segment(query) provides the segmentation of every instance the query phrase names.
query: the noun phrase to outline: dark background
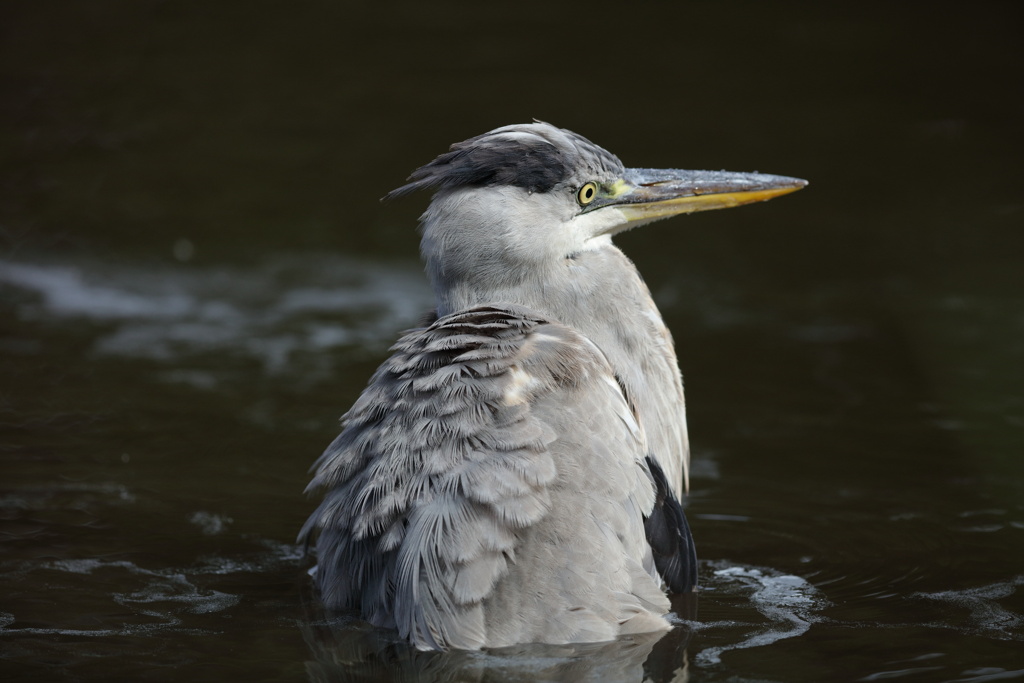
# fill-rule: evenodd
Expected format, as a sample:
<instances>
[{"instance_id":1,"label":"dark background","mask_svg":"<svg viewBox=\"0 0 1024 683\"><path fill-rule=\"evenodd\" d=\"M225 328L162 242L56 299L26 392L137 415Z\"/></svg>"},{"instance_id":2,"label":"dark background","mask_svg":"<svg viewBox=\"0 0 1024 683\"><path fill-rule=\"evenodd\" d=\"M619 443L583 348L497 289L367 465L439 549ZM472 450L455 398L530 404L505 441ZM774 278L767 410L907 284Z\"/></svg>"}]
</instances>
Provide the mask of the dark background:
<instances>
[{"instance_id":1,"label":"dark background","mask_svg":"<svg viewBox=\"0 0 1024 683\"><path fill-rule=\"evenodd\" d=\"M430 299L416 261L415 221L429 197L377 200L451 143L502 125L538 118L583 134L635 166L753 170L807 178L809 188L769 204L675 219L616 238L644 274L675 336L688 390L694 473L688 509L703 564L701 608L686 660L699 679L856 680L890 671L917 681L1023 675L1024 495L1024 105L1022 13L1020 3L537 3L40 2L0 4L0 515L0 671L15 676L162 678L170 666L180 675L259 679L316 678L300 605L303 582L293 535L314 505L301 495L309 467L399 330L413 324ZM729 566L802 578L808 603L768 596L774 583L728 583ZM742 645L761 631L790 634L760 648ZM673 669L683 655L660 653Z\"/></svg>"}]
</instances>

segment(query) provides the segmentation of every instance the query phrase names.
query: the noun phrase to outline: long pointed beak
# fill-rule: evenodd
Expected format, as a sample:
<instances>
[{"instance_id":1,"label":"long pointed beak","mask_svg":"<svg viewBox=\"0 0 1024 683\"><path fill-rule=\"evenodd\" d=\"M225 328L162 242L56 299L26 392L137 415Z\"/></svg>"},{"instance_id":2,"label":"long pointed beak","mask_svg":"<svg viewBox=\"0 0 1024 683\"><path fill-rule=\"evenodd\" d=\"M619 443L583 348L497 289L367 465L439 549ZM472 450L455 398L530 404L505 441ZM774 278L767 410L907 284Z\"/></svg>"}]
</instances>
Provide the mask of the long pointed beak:
<instances>
[{"instance_id":1,"label":"long pointed beak","mask_svg":"<svg viewBox=\"0 0 1024 683\"><path fill-rule=\"evenodd\" d=\"M666 169L627 169L622 179L611 186L586 209L591 210L614 205L628 220L620 229L632 228L640 224L683 213L733 207L766 200L796 191L806 186L808 181L796 178L764 174Z\"/></svg>"}]
</instances>

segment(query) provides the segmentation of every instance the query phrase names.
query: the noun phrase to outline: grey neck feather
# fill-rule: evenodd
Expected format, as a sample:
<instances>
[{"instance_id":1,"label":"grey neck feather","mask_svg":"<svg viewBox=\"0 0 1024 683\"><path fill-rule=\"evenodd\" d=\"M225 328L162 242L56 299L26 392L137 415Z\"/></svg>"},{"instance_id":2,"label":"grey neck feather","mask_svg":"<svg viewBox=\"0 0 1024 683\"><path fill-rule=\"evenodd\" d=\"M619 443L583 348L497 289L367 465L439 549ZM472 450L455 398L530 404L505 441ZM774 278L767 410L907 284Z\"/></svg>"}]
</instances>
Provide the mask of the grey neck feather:
<instances>
[{"instance_id":1,"label":"grey neck feather","mask_svg":"<svg viewBox=\"0 0 1024 683\"><path fill-rule=\"evenodd\" d=\"M581 332L603 350L644 424L650 448L680 498L683 491L688 459L688 445L682 384L671 337L641 275L624 253L610 243L566 258L537 258L529 263L514 262L521 257L507 244L495 247L492 254L480 241L466 239L466 232L451 229L452 216L428 212L424 215L422 252L437 299L438 315L445 315L484 303L512 303L525 306ZM538 253L538 243L533 241L523 252L529 259Z\"/></svg>"}]
</instances>

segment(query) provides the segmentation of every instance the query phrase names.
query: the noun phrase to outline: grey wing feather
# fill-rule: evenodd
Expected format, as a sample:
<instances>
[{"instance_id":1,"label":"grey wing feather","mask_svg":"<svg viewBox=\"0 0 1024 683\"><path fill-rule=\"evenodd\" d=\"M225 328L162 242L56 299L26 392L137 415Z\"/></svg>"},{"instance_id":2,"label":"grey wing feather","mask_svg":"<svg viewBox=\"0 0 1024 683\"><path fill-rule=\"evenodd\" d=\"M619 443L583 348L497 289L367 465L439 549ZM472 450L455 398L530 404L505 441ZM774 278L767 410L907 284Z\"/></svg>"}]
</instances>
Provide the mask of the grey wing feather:
<instances>
[{"instance_id":1,"label":"grey wing feather","mask_svg":"<svg viewBox=\"0 0 1024 683\"><path fill-rule=\"evenodd\" d=\"M655 504L652 480L644 458L645 440L600 351L575 332L516 306L483 306L449 316L403 337L344 419L344 430L316 463L310 489L326 489L324 500L305 525L299 538L316 538L318 557L317 581L324 601L331 608L358 608L375 625L393 627L420 648L474 648L534 640L559 641L603 640L647 623L667 610L644 534L643 519ZM610 545L623 557L608 563L612 577L586 576L582 582L569 579L574 563L591 566ZM572 538L587 529L591 537L579 543ZM552 540L564 537L566 547L552 548ZM610 490L594 492L595 479ZM568 399L586 404L567 409Z\"/></svg>"}]
</instances>

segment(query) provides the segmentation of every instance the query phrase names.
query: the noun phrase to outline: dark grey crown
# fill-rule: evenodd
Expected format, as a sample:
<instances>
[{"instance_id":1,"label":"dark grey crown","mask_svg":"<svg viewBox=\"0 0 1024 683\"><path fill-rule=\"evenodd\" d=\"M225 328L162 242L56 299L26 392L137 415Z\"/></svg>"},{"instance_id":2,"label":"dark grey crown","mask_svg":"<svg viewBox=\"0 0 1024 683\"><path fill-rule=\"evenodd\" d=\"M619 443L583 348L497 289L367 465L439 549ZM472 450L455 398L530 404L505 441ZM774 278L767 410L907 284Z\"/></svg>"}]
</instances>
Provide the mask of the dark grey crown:
<instances>
[{"instance_id":1,"label":"dark grey crown","mask_svg":"<svg viewBox=\"0 0 1024 683\"><path fill-rule=\"evenodd\" d=\"M389 199L427 188L445 189L463 186L515 186L534 192L546 192L574 177L605 177L623 172L624 166L616 156L575 133L541 122L506 126L452 145L449 151L413 172L407 184L388 193L384 199Z\"/></svg>"}]
</instances>

